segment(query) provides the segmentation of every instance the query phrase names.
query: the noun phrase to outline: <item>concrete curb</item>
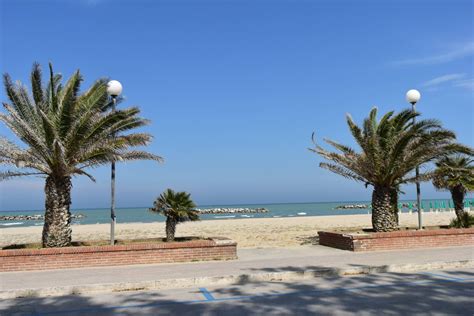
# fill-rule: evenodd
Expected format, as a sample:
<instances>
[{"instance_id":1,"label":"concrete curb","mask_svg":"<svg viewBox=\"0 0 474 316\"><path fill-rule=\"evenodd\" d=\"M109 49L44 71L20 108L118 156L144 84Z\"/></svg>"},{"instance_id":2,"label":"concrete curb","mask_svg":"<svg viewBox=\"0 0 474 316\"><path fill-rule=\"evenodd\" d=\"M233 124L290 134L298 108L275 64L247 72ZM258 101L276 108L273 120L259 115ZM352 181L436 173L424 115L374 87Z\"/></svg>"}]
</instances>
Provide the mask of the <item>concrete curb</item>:
<instances>
[{"instance_id":1,"label":"concrete curb","mask_svg":"<svg viewBox=\"0 0 474 316\"><path fill-rule=\"evenodd\" d=\"M376 266L366 266L351 268L324 268L313 270L291 271L283 271L264 273L233 275L210 277L202 277L133 282L98 284L75 286L67 286L43 288L36 288L0 291L0 299L8 299L24 297L37 297L58 296L99 293L150 290L173 289L182 288L219 285L240 284L255 282L282 281L292 281L308 279L327 276L343 276L390 272L410 272L430 270L437 270L457 268L467 268L474 267L474 260L461 260L463 261L441 262L434 262L422 264L399 264Z\"/></svg>"}]
</instances>

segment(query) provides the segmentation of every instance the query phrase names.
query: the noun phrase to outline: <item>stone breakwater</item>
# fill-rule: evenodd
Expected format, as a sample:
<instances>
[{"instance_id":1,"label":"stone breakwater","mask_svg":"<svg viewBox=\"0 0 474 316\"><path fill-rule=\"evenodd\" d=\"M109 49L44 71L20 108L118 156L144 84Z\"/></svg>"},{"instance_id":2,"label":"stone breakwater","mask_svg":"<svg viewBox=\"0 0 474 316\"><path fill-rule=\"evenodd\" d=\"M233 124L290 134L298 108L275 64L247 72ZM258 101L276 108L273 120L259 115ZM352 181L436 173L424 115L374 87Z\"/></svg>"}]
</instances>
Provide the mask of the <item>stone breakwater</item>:
<instances>
[{"instance_id":1,"label":"stone breakwater","mask_svg":"<svg viewBox=\"0 0 474 316\"><path fill-rule=\"evenodd\" d=\"M4 216L0 216L0 221L26 221L30 220L37 221L44 220L44 215L38 214L36 215L16 215ZM81 219L86 217L85 215L81 214L72 214L70 219Z\"/></svg>"},{"instance_id":2,"label":"stone breakwater","mask_svg":"<svg viewBox=\"0 0 474 316\"><path fill-rule=\"evenodd\" d=\"M366 209L370 208L370 206L365 204L350 204L348 205L341 205L334 208L336 210L354 209Z\"/></svg>"},{"instance_id":3,"label":"stone breakwater","mask_svg":"<svg viewBox=\"0 0 474 316\"><path fill-rule=\"evenodd\" d=\"M270 211L264 208L212 208L210 209L195 209L201 214L235 214L254 213L266 213Z\"/></svg>"}]
</instances>

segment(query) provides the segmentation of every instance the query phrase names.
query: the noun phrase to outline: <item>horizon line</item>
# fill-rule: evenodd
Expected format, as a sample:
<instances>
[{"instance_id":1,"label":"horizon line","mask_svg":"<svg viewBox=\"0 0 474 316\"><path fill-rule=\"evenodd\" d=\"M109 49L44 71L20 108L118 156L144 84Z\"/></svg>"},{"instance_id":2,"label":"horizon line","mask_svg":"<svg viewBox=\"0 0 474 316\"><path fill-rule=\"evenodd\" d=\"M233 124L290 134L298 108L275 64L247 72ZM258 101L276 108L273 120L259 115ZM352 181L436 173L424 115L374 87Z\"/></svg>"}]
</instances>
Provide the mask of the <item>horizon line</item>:
<instances>
[{"instance_id":1,"label":"horizon line","mask_svg":"<svg viewBox=\"0 0 474 316\"><path fill-rule=\"evenodd\" d=\"M228 204L224 203L220 204L207 204L200 206L198 204L197 208L200 208L210 206L231 206L254 205L267 205L302 204L311 204L334 203L347 203L352 202L356 203L361 202L368 202L370 205L371 201L369 200L341 200L339 201L322 201L314 202L316 201L308 202L283 202L261 203L234 203ZM79 210L87 211L98 210L109 209L109 207L87 207L85 208L71 208L70 211L81 211ZM23 209L21 210L0 210L0 212L34 212L32 211L44 212L44 209ZM135 208L140 209L144 208L145 210L151 206L128 206L126 207L116 207L116 209L133 209ZM448 200L453 200L450 198L426 198L421 201ZM416 197L412 199L399 199L399 202L410 201L416 201ZM474 199L474 197L466 197L464 201Z\"/></svg>"}]
</instances>

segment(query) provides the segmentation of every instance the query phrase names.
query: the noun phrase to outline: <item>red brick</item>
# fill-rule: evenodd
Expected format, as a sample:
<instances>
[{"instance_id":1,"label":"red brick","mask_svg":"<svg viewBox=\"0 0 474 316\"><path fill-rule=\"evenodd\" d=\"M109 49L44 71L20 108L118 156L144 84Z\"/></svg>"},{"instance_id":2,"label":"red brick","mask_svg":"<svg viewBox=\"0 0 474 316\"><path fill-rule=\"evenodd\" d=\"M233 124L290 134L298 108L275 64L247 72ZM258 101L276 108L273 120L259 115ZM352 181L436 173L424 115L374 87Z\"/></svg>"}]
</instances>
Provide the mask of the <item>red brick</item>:
<instances>
[{"instance_id":1,"label":"red brick","mask_svg":"<svg viewBox=\"0 0 474 316\"><path fill-rule=\"evenodd\" d=\"M228 260L237 258L236 250L237 244L234 242L227 244L218 244L213 240L199 240L195 241L153 244L154 243L140 243L128 245L60 248L34 249L0 250L0 272L13 271L40 270L85 267L134 264L165 263L204 260L212 260L217 259Z\"/></svg>"},{"instance_id":2,"label":"red brick","mask_svg":"<svg viewBox=\"0 0 474 316\"><path fill-rule=\"evenodd\" d=\"M470 246L474 245L474 228L468 229L443 229L415 231L403 231L380 233L374 233L361 235L355 234L347 234L319 231L319 244L341 249L355 251L365 251L384 250L397 249L420 248L442 247L453 246Z\"/></svg>"}]
</instances>

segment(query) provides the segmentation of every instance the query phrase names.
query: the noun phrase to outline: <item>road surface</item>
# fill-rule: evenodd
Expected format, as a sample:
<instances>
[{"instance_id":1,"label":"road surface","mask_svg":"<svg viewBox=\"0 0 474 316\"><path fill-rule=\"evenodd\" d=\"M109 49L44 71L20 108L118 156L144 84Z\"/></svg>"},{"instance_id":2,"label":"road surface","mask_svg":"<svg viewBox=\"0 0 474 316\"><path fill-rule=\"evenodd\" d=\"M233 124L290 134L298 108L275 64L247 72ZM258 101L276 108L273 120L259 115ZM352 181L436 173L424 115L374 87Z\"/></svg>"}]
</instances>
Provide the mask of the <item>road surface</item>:
<instances>
[{"instance_id":1,"label":"road surface","mask_svg":"<svg viewBox=\"0 0 474 316\"><path fill-rule=\"evenodd\" d=\"M303 281L291 282L257 282L215 287L152 291L141 291L40 298L23 298L0 301L0 315L66 315L70 316L79 315L208 315L393 315L474 315L474 269L457 269L455 270L431 271L412 273L390 273L337 277L321 277Z\"/></svg>"}]
</instances>

